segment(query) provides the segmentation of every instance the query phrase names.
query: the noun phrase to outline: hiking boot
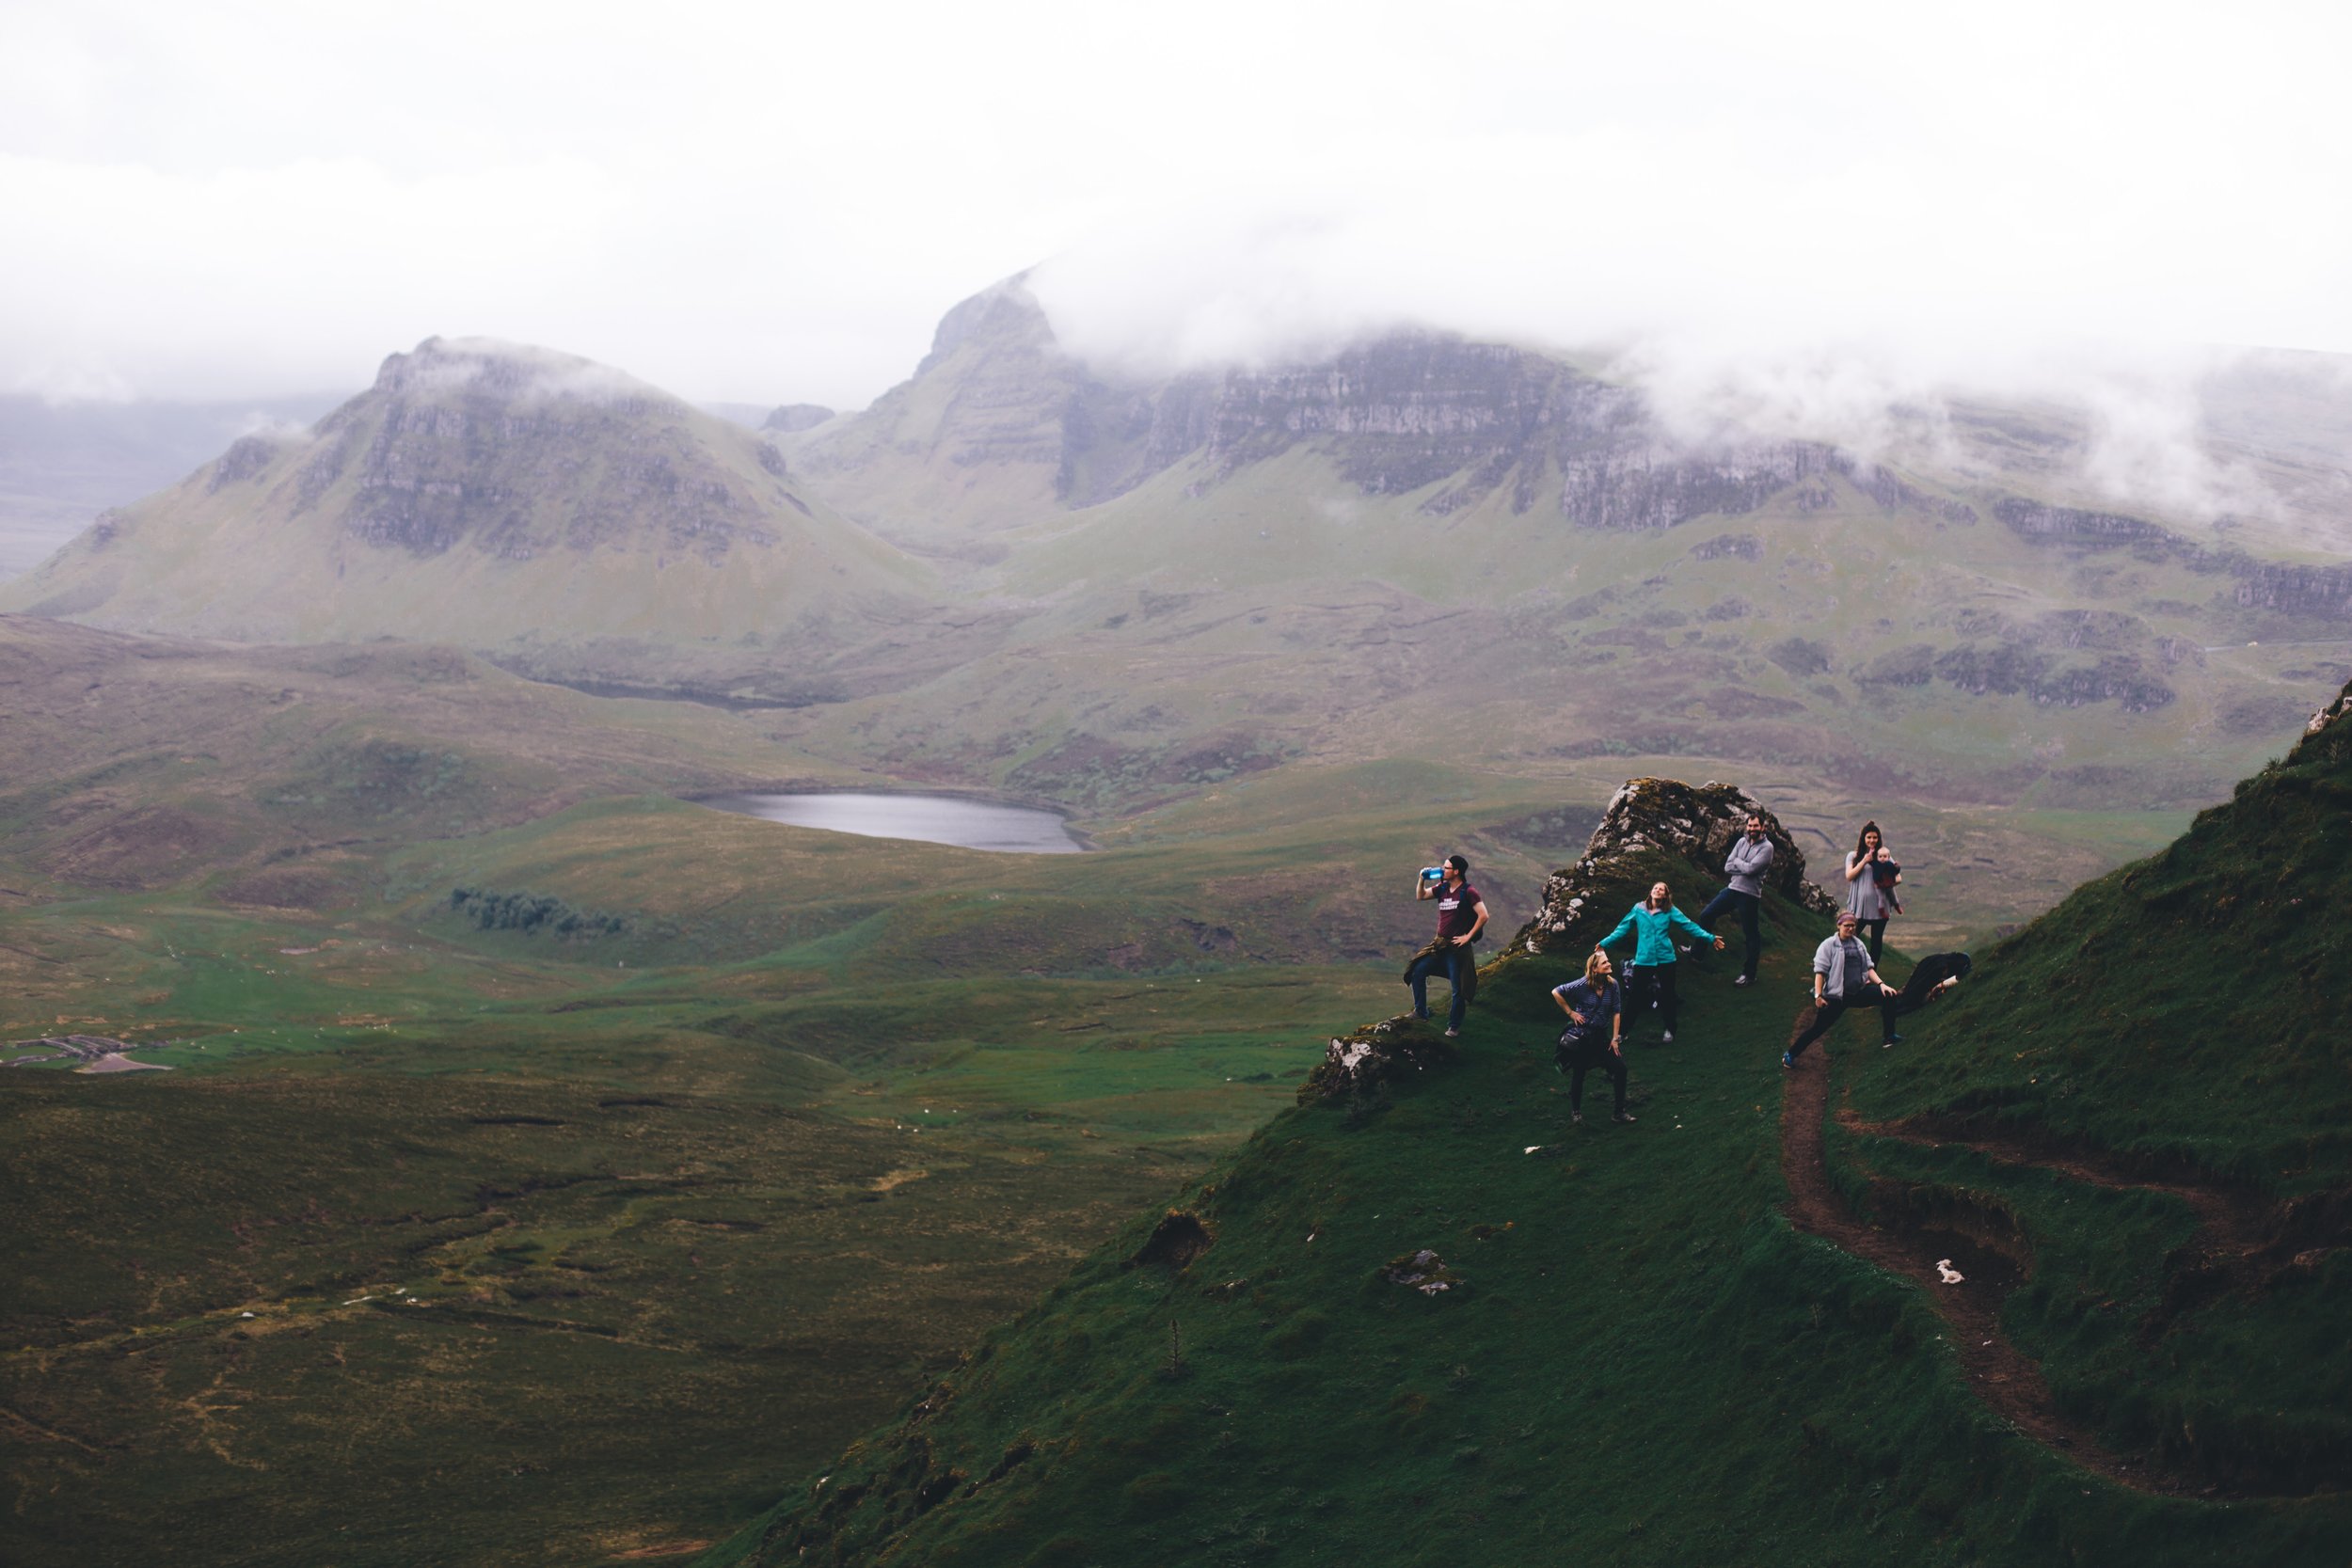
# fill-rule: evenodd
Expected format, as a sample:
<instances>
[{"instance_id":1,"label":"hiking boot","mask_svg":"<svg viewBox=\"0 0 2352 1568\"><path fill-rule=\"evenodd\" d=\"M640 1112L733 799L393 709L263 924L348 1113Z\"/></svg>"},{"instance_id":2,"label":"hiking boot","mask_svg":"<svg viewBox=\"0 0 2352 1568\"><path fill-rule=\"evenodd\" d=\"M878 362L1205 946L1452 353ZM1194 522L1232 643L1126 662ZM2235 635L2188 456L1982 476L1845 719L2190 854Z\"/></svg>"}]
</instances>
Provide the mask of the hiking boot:
<instances>
[{"instance_id":1,"label":"hiking boot","mask_svg":"<svg viewBox=\"0 0 2352 1568\"><path fill-rule=\"evenodd\" d=\"M1450 1038L1459 1037L1460 1030L1454 1027L1449 1027L1443 1031L1445 1037Z\"/></svg>"},{"instance_id":2,"label":"hiking boot","mask_svg":"<svg viewBox=\"0 0 2352 1568\"><path fill-rule=\"evenodd\" d=\"M1883 1041L1883 1049L1890 1049L1902 1040L1903 1037L1899 1034L1893 1034L1886 1037Z\"/></svg>"},{"instance_id":3,"label":"hiking boot","mask_svg":"<svg viewBox=\"0 0 2352 1568\"><path fill-rule=\"evenodd\" d=\"M1784 1052L1781 1058L1781 1064L1785 1069L1793 1069L1794 1058L1788 1052Z\"/></svg>"},{"instance_id":4,"label":"hiking boot","mask_svg":"<svg viewBox=\"0 0 2352 1568\"><path fill-rule=\"evenodd\" d=\"M1745 987L1751 984L1753 977L1744 974L1735 978L1734 985L1740 987Z\"/></svg>"},{"instance_id":5,"label":"hiking boot","mask_svg":"<svg viewBox=\"0 0 2352 1568\"><path fill-rule=\"evenodd\" d=\"M1614 1123L1629 1124L1635 1122L1637 1118L1629 1112L1620 1110L1613 1113L1612 1118Z\"/></svg>"},{"instance_id":6,"label":"hiking boot","mask_svg":"<svg viewBox=\"0 0 2352 1568\"><path fill-rule=\"evenodd\" d=\"M1572 1124L1581 1124L1583 1119L1581 1111L1572 1111L1571 1116L1571 1120Z\"/></svg>"},{"instance_id":7,"label":"hiking boot","mask_svg":"<svg viewBox=\"0 0 2352 1568\"><path fill-rule=\"evenodd\" d=\"M1676 1037L1673 1031L1670 1030L1663 1032L1661 1043L1669 1044L1674 1043Z\"/></svg>"},{"instance_id":8,"label":"hiking boot","mask_svg":"<svg viewBox=\"0 0 2352 1568\"><path fill-rule=\"evenodd\" d=\"M1429 1021L1433 1015L1428 1009L1414 1010L1411 1016L1415 1019L1421 1021Z\"/></svg>"}]
</instances>

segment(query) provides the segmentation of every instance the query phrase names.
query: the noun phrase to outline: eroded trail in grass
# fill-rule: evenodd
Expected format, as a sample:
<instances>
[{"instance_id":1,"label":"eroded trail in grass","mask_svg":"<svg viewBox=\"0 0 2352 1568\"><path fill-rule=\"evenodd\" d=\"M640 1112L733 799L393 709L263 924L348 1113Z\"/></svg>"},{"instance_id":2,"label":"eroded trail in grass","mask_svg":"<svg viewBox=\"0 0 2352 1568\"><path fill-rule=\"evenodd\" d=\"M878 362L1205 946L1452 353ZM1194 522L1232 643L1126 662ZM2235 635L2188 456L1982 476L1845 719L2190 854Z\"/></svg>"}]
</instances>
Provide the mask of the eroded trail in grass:
<instances>
[{"instance_id":1,"label":"eroded trail in grass","mask_svg":"<svg viewBox=\"0 0 2352 1568\"><path fill-rule=\"evenodd\" d=\"M2061 1414L2037 1365L2010 1344L1999 1326L2000 1291L1978 1278L1951 1287L1939 1280L1936 1246L1862 1221L1851 1212L1825 1168L1823 1131L1829 1090L1827 1058L1816 1055L1788 1073L1782 1117L1783 1165L1790 1196L1788 1213L1793 1224L1864 1260L1920 1283L1930 1303L1950 1326L1964 1373L1981 1399L2020 1432L2111 1481L2140 1491L2208 1497L2224 1495L2221 1489L2118 1457L2102 1448L2089 1430Z\"/></svg>"},{"instance_id":2,"label":"eroded trail in grass","mask_svg":"<svg viewBox=\"0 0 2352 1568\"><path fill-rule=\"evenodd\" d=\"M2058 1150L2010 1134L1972 1127L1966 1129L1928 1118L1896 1122L1870 1122L1842 1105L1836 1114L1842 1128L1866 1135L1894 1139L1926 1148L1959 1145L2003 1164L2051 1170L2084 1183L2116 1191L2141 1190L2159 1192L2179 1198L2196 1213L2201 1227L2197 1244L2212 1253L2249 1256L2266 1248L2275 1228L2268 1207L2251 1195L2213 1184L2162 1179L2135 1173L2122 1164L2083 1149Z\"/></svg>"}]
</instances>

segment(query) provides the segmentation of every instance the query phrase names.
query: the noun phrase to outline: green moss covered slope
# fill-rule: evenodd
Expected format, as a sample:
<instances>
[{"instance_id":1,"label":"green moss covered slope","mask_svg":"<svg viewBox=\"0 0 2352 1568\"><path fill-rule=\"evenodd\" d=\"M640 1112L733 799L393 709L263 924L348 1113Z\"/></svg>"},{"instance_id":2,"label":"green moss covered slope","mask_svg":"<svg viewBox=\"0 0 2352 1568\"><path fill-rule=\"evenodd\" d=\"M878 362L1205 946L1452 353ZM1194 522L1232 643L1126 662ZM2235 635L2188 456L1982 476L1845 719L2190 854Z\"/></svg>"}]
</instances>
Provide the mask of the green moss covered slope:
<instances>
[{"instance_id":1,"label":"green moss covered slope","mask_svg":"<svg viewBox=\"0 0 2352 1568\"><path fill-rule=\"evenodd\" d=\"M1857 1022L1831 1039L1825 1094L1791 1097L1778 1060L1822 917L1775 895L1760 986L1736 990L1729 963L1691 974L1677 1043L1632 1032L1636 1125L1570 1124L1547 995L1598 933L1584 911L1489 967L1459 1054L1407 1023L1386 1031L1425 1068L1280 1115L1220 1168L1146 1216L909 1409L717 1553L713 1563L1069 1564L1153 1562L2341 1563L2352 1548L2344 1444L2344 1255L2332 1250L2342 1068L2325 1013L2300 1026L2346 974L2324 893L2340 864L2349 724L2323 730L2159 858L2095 884L1979 961L1958 999L1916 1017L1893 1053ZM1609 919L1654 875L1695 888L1690 858L1657 844L1617 847L1587 908ZM1808 1216L1786 1162L1804 1148L1839 1212ZM1390 1273L1427 1249L1454 1285L1427 1295ZM2272 946L2268 962L2240 963L2229 911ZM2041 1084L2015 1085L2021 1049L2047 1053ZM1971 1284L1936 1285L1938 1255L1958 1259ZM2186 909L2163 890L2202 888Z\"/></svg>"}]
</instances>

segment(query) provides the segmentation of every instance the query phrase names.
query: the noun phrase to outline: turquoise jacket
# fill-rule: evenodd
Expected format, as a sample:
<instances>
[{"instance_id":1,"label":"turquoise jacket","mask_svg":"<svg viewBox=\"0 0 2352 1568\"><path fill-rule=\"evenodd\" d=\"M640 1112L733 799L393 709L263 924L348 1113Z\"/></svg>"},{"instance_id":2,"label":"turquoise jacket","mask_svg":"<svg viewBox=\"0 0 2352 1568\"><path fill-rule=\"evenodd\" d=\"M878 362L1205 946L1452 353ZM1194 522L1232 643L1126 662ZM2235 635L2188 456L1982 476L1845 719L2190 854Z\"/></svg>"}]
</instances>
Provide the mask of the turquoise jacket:
<instances>
[{"instance_id":1,"label":"turquoise jacket","mask_svg":"<svg viewBox=\"0 0 2352 1568\"><path fill-rule=\"evenodd\" d=\"M1596 945L1606 947L1618 942L1630 931L1639 931L1634 964L1656 967L1674 963L1677 958L1672 932L1677 927L1711 946L1716 937L1671 906L1663 912L1650 911L1645 901L1637 902L1614 929Z\"/></svg>"}]
</instances>

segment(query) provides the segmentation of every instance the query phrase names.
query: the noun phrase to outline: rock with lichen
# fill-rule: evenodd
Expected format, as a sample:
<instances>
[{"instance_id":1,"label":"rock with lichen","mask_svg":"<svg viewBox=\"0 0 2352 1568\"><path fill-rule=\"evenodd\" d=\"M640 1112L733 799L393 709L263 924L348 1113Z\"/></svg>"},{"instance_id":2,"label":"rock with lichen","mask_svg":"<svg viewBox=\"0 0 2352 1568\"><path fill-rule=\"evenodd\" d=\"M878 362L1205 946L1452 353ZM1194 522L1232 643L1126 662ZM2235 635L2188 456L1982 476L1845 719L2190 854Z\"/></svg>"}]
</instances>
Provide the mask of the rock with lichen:
<instances>
[{"instance_id":1,"label":"rock with lichen","mask_svg":"<svg viewBox=\"0 0 2352 1568\"><path fill-rule=\"evenodd\" d=\"M1837 901L1805 876L1806 858L1773 813L1738 786L1712 782L1694 786L1671 779L1643 778L1627 781L1611 800L1581 859L1546 879L1540 911L1515 937L1502 956L1587 947L1622 915L1621 902L1640 894L1659 855L1687 863L1698 883L1721 883L1724 858L1752 813L1762 817L1776 856L1764 879L1766 890L1823 916L1834 914Z\"/></svg>"}]
</instances>

